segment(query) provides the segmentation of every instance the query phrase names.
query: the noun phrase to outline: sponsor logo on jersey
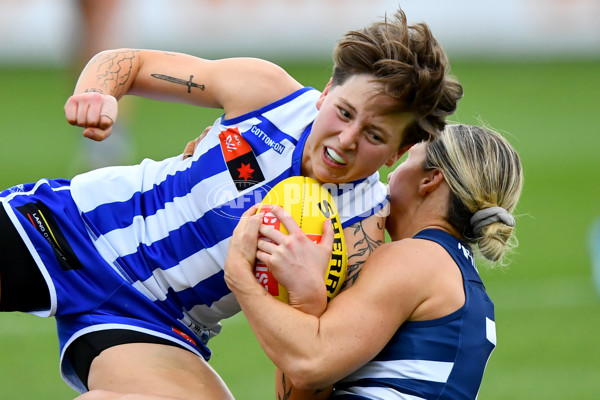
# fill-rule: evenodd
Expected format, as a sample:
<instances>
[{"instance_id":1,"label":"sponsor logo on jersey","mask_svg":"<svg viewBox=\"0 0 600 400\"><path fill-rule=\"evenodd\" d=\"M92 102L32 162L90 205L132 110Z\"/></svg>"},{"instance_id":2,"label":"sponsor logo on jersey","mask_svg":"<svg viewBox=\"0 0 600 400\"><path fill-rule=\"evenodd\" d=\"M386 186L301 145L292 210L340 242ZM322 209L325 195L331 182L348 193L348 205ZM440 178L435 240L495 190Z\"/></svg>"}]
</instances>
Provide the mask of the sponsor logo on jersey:
<instances>
[{"instance_id":1,"label":"sponsor logo on jersey","mask_svg":"<svg viewBox=\"0 0 600 400\"><path fill-rule=\"evenodd\" d=\"M42 203L37 202L35 203L30 203L17 207L18 211L29 220L29 221L39 233L48 243L52 249L59 264L64 271L73 270L83 268L83 266L76 255L63 234L49 209Z\"/></svg>"},{"instance_id":2,"label":"sponsor logo on jersey","mask_svg":"<svg viewBox=\"0 0 600 400\"><path fill-rule=\"evenodd\" d=\"M219 136L222 152L230 174L238 191L243 191L261 182L265 179L255 156L250 146L240 133L237 127L235 128L230 128L220 133Z\"/></svg>"},{"instance_id":3,"label":"sponsor logo on jersey","mask_svg":"<svg viewBox=\"0 0 600 400\"><path fill-rule=\"evenodd\" d=\"M8 191L11 193L20 193L24 192L24 186L23 184L19 184L19 185L14 186L10 188L8 188Z\"/></svg>"},{"instance_id":4,"label":"sponsor logo on jersey","mask_svg":"<svg viewBox=\"0 0 600 400\"><path fill-rule=\"evenodd\" d=\"M285 151L286 147L282 144L274 140L270 137L262 130L256 126L252 126L250 130L253 134L261 140L264 144L268 146L272 149L279 154L281 154Z\"/></svg>"}]
</instances>

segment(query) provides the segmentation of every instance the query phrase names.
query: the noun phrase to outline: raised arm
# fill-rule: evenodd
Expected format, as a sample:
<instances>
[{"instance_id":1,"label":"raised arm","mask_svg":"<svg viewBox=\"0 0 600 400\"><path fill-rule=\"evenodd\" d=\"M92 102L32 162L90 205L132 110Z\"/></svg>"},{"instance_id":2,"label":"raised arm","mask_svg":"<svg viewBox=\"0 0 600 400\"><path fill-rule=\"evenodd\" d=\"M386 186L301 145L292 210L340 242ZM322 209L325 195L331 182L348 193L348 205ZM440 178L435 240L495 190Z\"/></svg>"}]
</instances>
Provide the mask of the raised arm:
<instances>
[{"instance_id":1,"label":"raised arm","mask_svg":"<svg viewBox=\"0 0 600 400\"><path fill-rule=\"evenodd\" d=\"M117 116L116 101L126 94L131 94L159 100L176 102L211 108L222 108L228 118L238 116L266 105L287 95L300 88L302 86L280 67L268 61L251 58L235 58L216 60L208 60L184 54L151 50L118 49L101 52L91 59L82 72L77 83L74 93L65 106L66 117L70 124L91 128L86 136L96 140L102 140L110 134L110 129Z\"/></svg>"}]
</instances>

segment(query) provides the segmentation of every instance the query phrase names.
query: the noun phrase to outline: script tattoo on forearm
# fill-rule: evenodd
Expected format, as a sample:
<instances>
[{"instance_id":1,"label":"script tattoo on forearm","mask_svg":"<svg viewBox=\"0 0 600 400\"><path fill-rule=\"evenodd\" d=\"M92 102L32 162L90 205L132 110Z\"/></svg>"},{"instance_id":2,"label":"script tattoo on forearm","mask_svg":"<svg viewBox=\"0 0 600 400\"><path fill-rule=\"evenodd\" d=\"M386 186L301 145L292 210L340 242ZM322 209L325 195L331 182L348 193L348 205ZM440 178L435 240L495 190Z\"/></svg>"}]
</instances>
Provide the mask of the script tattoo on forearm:
<instances>
[{"instance_id":1,"label":"script tattoo on forearm","mask_svg":"<svg viewBox=\"0 0 600 400\"><path fill-rule=\"evenodd\" d=\"M192 80L194 76L190 74L189 80L174 77L162 74L151 74L152 77L163 80L173 83L182 85L187 86L187 93L191 93L192 87L197 88L203 91L205 90L205 85L201 84L194 83Z\"/></svg>"},{"instance_id":2,"label":"script tattoo on forearm","mask_svg":"<svg viewBox=\"0 0 600 400\"><path fill-rule=\"evenodd\" d=\"M354 231L353 230L354 237L359 238L356 242L353 249L349 249L346 279L343 284L341 290L344 290L346 286L355 282L363 265L372 252L384 242L381 240L376 240L369 236L364 229L362 221L360 221L353 225ZM379 229L384 229L383 225L378 222L377 225Z\"/></svg>"},{"instance_id":3,"label":"script tattoo on forearm","mask_svg":"<svg viewBox=\"0 0 600 400\"><path fill-rule=\"evenodd\" d=\"M92 59L91 64L96 66L96 76L99 87L87 88L84 90L87 92L112 93L114 88L115 97L119 97L126 93L128 89L135 58L137 50L123 50L113 52L101 53Z\"/></svg>"}]
</instances>

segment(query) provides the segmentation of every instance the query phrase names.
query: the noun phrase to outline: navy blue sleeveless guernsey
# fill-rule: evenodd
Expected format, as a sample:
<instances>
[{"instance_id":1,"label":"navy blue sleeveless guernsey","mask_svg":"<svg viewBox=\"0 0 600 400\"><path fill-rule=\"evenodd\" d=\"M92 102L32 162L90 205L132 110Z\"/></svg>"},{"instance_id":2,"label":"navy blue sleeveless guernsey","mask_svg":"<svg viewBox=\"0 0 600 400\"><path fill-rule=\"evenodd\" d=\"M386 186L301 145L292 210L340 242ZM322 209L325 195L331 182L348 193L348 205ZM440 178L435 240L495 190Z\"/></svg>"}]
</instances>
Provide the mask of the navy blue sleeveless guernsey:
<instances>
[{"instance_id":1,"label":"navy blue sleeveless guernsey","mask_svg":"<svg viewBox=\"0 0 600 400\"><path fill-rule=\"evenodd\" d=\"M458 265L462 274L465 292L465 304L458 310L442 318L428 321L408 321L403 324L384 348L373 360L335 385L334 399L381 399L390 400L445 399L449 400L476 399L485 367L496 343L494 307L486 292L475 266L472 252L469 246L443 231L428 229L417 234L414 238L434 241L444 247Z\"/></svg>"}]
</instances>

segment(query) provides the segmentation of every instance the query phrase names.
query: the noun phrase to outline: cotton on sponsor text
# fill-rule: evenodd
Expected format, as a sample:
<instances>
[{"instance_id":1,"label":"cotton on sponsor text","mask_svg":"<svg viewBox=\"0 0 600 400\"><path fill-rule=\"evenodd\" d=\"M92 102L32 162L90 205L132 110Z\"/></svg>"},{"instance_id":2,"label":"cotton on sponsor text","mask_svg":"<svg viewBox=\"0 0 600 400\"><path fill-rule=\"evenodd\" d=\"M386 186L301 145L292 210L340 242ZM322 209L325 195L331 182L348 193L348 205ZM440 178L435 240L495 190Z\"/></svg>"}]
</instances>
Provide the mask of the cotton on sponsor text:
<instances>
[{"instance_id":1,"label":"cotton on sponsor text","mask_svg":"<svg viewBox=\"0 0 600 400\"><path fill-rule=\"evenodd\" d=\"M284 146L280 143L276 142L271 138L263 131L259 128L253 125L250 131L267 145L280 154L285 150L285 146Z\"/></svg>"}]
</instances>

